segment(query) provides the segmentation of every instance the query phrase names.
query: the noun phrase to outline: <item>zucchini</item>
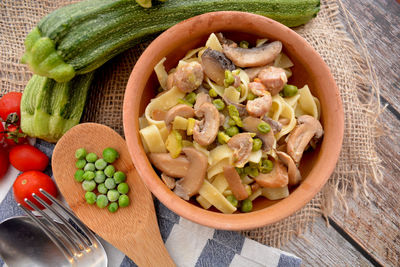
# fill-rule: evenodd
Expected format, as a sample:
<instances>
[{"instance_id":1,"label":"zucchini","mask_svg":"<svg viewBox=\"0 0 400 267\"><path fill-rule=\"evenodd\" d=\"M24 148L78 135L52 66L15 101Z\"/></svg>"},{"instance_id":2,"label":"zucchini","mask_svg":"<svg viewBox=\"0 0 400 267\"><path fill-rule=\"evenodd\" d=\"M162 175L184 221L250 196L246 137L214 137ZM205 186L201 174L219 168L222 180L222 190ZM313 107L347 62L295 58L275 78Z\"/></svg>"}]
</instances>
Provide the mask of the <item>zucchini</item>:
<instances>
[{"instance_id":1,"label":"zucchini","mask_svg":"<svg viewBox=\"0 0 400 267\"><path fill-rule=\"evenodd\" d=\"M55 142L68 130L79 123L83 111L89 88L95 73L91 72L84 75L78 75L70 81L65 83L59 83L49 78L37 75L33 75L25 88L21 101L21 128L23 132L32 137L37 137L50 142Z\"/></svg>"},{"instance_id":2,"label":"zucchini","mask_svg":"<svg viewBox=\"0 0 400 267\"><path fill-rule=\"evenodd\" d=\"M246 11L272 18L290 27L298 26L307 22L319 12L320 0L171 0L164 3L157 2L152 8L145 9L138 5L135 0L86 0L63 7L47 15L38 24L27 36L25 42L25 53L22 58L22 62L27 63L33 72L40 75L52 78L59 82L64 82L68 81L78 74L83 74L94 70L113 57L123 51L142 41L147 36L158 33L185 19L207 12L226 10L235 11Z\"/></svg>"}]
</instances>

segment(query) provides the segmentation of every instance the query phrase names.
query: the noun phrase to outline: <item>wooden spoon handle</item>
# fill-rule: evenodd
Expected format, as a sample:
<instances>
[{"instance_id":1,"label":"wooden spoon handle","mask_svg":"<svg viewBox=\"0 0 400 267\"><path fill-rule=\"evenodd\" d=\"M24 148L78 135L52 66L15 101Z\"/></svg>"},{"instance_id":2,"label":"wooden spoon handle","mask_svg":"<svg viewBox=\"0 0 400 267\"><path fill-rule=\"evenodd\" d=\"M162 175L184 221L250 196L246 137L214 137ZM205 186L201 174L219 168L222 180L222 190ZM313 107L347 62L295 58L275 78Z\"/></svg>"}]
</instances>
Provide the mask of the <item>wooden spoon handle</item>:
<instances>
[{"instance_id":1,"label":"wooden spoon handle","mask_svg":"<svg viewBox=\"0 0 400 267\"><path fill-rule=\"evenodd\" d=\"M124 246L123 252L135 262L139 267L146 266L164 266L169 267L176 266L169 254L164 244L159 231L154 213L150 214L151 220L155 220L155 223L149 223L146 228L141 231L135 235L135 240Z\"/></svg>"}]
</instances>

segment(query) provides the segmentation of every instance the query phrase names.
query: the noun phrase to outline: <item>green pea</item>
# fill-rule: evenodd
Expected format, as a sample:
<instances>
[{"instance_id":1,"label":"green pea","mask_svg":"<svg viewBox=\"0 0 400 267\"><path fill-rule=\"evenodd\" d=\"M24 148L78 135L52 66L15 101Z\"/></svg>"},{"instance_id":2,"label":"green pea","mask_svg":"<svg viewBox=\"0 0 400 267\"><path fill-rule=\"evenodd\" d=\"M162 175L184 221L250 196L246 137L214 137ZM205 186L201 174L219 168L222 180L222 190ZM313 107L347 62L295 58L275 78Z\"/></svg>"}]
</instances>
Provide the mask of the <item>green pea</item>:
<instances>
[{"instance_id":1,"label":"green pea","mask_svg":"<svg viewBox=\"0 0 400 267\"><path fill-rule=\"evenodd\" d=\"M235 120L233 120L233 119L229 117L228 124L230 126L235 126L236 124Z\"/></svg>"},{"instance_id":2,"label":"green pea","mask_svg":"<svg viewBox=\"0 0 400 267\"><path fill-rule=\"evenodd\" d=\"M85 195L86 202L90 204L94 204L95 203L97 198L95 193L91 192L86 192Z\"/></svg>"},{"instance_id":3,"label":"green pea","mask_svg":"<svg viewBox=\"0 0 400 267\"><path fill-rule=\"evenodd\" d=\"M233 116L232 118L235 122L237 126L242 127L243 127L243 123L240 117L238 116Z\"/></svg>"},{"instance_id":4,"label":"green pea","mask_svg":"<svg viewBox=\"0 0 400 267\"><path fill-rule=\"evenodd\" d=\"M106 194L108 191L108 190L105 185L106 184L102 183L98 185L97 188L98 192L102 194Z\"/></svg>"},{"instance_id":5,"label":"green pea","mask_svg":"<svg viewBox=\"0 0 400 267\"><path fill-rule=\"evenodd\" d=\"M95 164L94 164L97 170L102 170L106 168L107 164L107 162L103 159L101 159L103 158L96 160Z\"/></svg>"},{"instance_id":6,"label":"green pea","mask_svg":"<svg viewBox=\"0 0 400 267\"><path fill-rule=\"evenodd\" d=\"M251 92L248 92L247 99L248 100L253 100L257 97Z\"/></svg>"},{"instance_id":7,"label":"green pea","mask_svg":"<svg viewBox=\"0 0 400 267\"><path fill-rule=\"evenodd\" d=\"M99 208L105 208L108 204L109 202L106 196L102 194L100 195L98 195L97 198L96 203Z\"/></svg>"},{"instance_id":8,"label":"green pea","mask_svg":"<svg viewBox=\"0 0 400 267\"><path fill-rule=\"evenodd\" d=\"M107 178L104 183L106 187L106 188L110 189L114 189L116 186L115 180L112 178Z\"/></svg>"},{"instance_id":9,"label":"green pea","mask_svg":"<svg viewBox=\"0 0 400 267\"><path fill-rule=\"evenodd\" d=\"M120 194L117 190L113 189L111 191L110 189L107 193L107 197L110 202L114 202L118 200L120 195Z\"/></svg>"},{"instance_id":10,"label":"green pea","mask_svg":"<svg viewBox=\"0 0 400 267\"><path fill-rule=\"evenodd\" d=\"M253 207L252 202L251 200L247 199L246 199L242 201L241 206L241 211L244 212L251 212Z\"/></svg>"},{"instance_id":11,"label":"green pea","mask_svg":"<svg viewBox=\"0 0 400 267\"><path fill-rule=\"evenodd\" d=\"M283 93L284 97L290 97L296 95L298 93L298 89L297 86L293 85L290 85L286 84L283 88Z\"/></svg>"},{"instance_id":12,"label":"green pea","mask_svg":"<svg viewBox=\"0 0 400 267\"><path fill-rule=\"evenodd\" d=\"M255 151L253 152L260 150L262 146L262 144L263 144L261 139L257 138L254 138L253 140L253 144L252 151Z\"/></svg>"},{"instance_id":13,"label":"green pea","mask_svg":"<svg viewBox=\"0 0 400 267\"><path fill-rule=\"evenodd\" d=\"M233 120L234 118L232 117L239 117L239 113L237 109L234 105L228 105L228 111L229 115Z\"/></svg>"},{"instance_id":14,"label":"green pea","mask_svg":"<svg viewBox=\"0 0 400 267\"><path fill-rule=\"evenodd\" d=\"M84 171L80 169L81 170L77 170L74 175L75 180L78 182L82 182L84 179L83 177Z\"/></svg>"},{"instance_id":15,"label":"green pea","mask_svg":"<svg viewBox=\"0 0 400 267\"><path fill-rule=\"evenodd\" d=\"M113 177L115 181L116 184L118 184L125 181L126 179L126 175L122 172L120 171L118 171L114 173Z\"/></svg>"},{"instance_id":16,"label":"green pea","mask_svg":"<svg viewBox=\"0 0 400 267\"><path fill-rule=\"evenodd\" d=\"M246 174L252 177L257 177L259 174L258 168L250 166L247 166L243 169L245 169L245 174Z\"/></svg>"},{"instance_id":17,"label":"green pea","mask_svg":"<svg viewBox=\"0 0 400 267\"><path fill-rule=\"evenodd\" d=\"M78 159L80 160L77 160L76 164L76 168L80 169L84 168L87 162L85 161L87 160L82 159Z\"/></svg>"},{"instance_id":18,"label":"green pea","mask_svg":"<svg viewBox=\"0 0 400 267\"><path fill-rule=\"evenodd\" d=\"M222 144L224 144L228 142L230 138L228 135L223 132L219 131L221 132L218 132L217 138L219 143Z\"/></svg>"},{"instance_id":19,"label":"green pea","mask_svg":"<svg viewBox=\"0 0 400 267\"><path fill-rule=\"evenodd\" d=\"M216 93L215 89L211 88L209 91L209 93L210 97L214 98L218 96L217 91Z\"/></svg>"},{"instance_id":20,"label":"green pea","mask_svg":"<svg viewBox=\"0 0 400 267\"><path fill-rule=\"evenodd\" d=\"M108 210L112 213L116 212L118 209L118 203L114 202L112 203L108 206Z\"/></svg>"},{"instance_id":21,"label":"green pea","mask_svg":"<svg viewBox=\"0 0 400 267\"><path fill-rule=\"evenodd\" d=\"M248 184L247 186L246 184L245 189L248 194L249 197L252 193L252 190L250 186Z\"/></svg>"},{"instance_id":22,"label":"green pea","mask_svg":"<svg viewBox=\"0 0 400 267\"><path fill-rule=\"evenodd\" d=\"M114 149L109 147L103 150L102 155L104 160L109 163L113 163L115 160L119 158L119 156L118 152Z\"/></svg>"},{"instance_id":23,"label":"green pea","mask_svg":"<svg viewBox=\"0 0 400 267\"><path fill-rule=\"evenodd\" d=\"M93 191L96 187L96 185L95 181L91 180L86 180L82 182L82 187L85 191L89 192Z\"/></svg>"},{"instance_id":24,"label":"green pea","mask_svg":"<svg viewBox=\"0 0 400 267\"><path fill-rule=\"evenodd\" d=\"M82 177L86 180L89 181L93 180L95 177L95 173L92 171L85 171L85 172Z\"/></svg>"},{"instance_id":25,"label":"green pea","mask_svg":"<svg viewBox=\"0 0 400 267\"><path fill-rule=\"evenodd\" d=\"M224 102L220 99L216 99L212 101L212 102L217 109L217 110L222 111L225 107L225 106Z\"/></svg>"},{"instance_id":26,"label":"green pea","mask_svg":"<svg viewBox=\"0 0 400 267\"><path fill-rule=\"evenodd\" d=\"M239 133L239 129L235 126L233 126L229 128L225 131L227 135L231 137Z\"/></svg>"},{"instance_id":27,"label":"green pea","mask_svg":"<svg viewBox=\"0 0 400 267\"><path fill-rule=\"evenodd\" d=\"M79 159L84 159L86 157L87 153L87 151L83 148L79 148L81 149L77 149L75 153L75 158L81 160Z\"/></svg>"},{"instance_id":28,"label":"green pea","mask_svg":"<svg viewBox=\"0 0 400 267\"><path fill-rule=\"evenodd\" d=\"M129 205L130 201L128 196L124 194L120 195L120 196L118 200L118 203L120 207L127 207Z\"/></svg>"},{"instance_id":29,"label":"green pea","mask_svg":"<svg viewBox=\"0 0 400 267\"><path fill-rule=\"evenodd\" d=\"M262 122L258 124L257 129L262 133L268 133L271 129L270 125L269 124L265 122Z\"/></svg>"},{"instance_id":30,"label":"green pea","mask_svg":"<svg viewBox=\"0 0 400 267\"><path fill-rule=\"evenodd\" d=\"M96 154L94 153L88 153L86 156L86 161L92 163L94 163L97 159L98 158Z\"/></svg>"},{"instance_id":31,"label":"green pea","mask_svg":"<svg viewBox=\"0 0 400 267\"><path fill-rule=\"evenodd\" d=\"M229 195L225 198L235 207L239 206L238 205L238 201L234 195Z\"/></svg>"},{"instance_id":32,"label":"green pea","mask_svg":"<svg viewBox=\"0 0 400 267\"><path fill-rule=\"evenodd\" d=\"M249 43L246 41L241 41L239 44L240 47L243 48L249 48Z\"/></svg>"},{"instance_id":33,"label":"green pea","mask_svg":"<svg viewBox=\"0 0 400 267\"><path fill-rule=\"evenodd\" d=\"M225 73L224 86L227 87L234 83L235 79L231 71L229 70L225 70Z\"/></svg>"},{"instance_id":34,"label":"green pea","mask_svg":"<svg viewBox=\"0 0 400 267\"><path fill-rule=\"evenodd\" d=\"M95 167L94 163L87 163L84 168L84 171L95 171L96 168Z\"/></svg>"},{"instance_id":35,"label":"green pea","mask_svg":"<svg viewBox=\"0 0 400 267\"><path fill-rule=\"evenodd\" d=\"M119 184L117 188L118 192L122 194L127 194L129 190L129 187L127 183L123 182Z\"/></svg>"},{"instance_id":36,"label":"green pea","mask_svg":"<svg viewBox=\"0 0 400 267\"><path fill-rule=\"evenodd\" d=\"M262 159L259 169L261 173L265 174L270 172L272 171L274 166L273 162L267 159Z\"/></svg>"},{"instance_id":37,"label":"green pea","mask_svg":"<svg viewBox=\"0 0 400 267\"><path fill-rule=\"evenodd\" d=\"M178 103L180 104L184 104L189 106L192 107L193 107L193 104L192 104L186 100L184 99L178 99Z\"/></svg>"},{"instance_id":38,"label":"green pea","mask_svg":"<svg viewBox=\"0 0 400 267\"><path fill-rule=\"evenodd\" d=\"M185 96L185 100L190 103L193 104L195 103L197 97L196 93L192 92L191 92Z\"/></svg>"},{"instance_id":39,"label":"green pea","mask_svg":"<svg viewBox=\"0 0 400 267\"><path fill-rule=\"evenodd\" d=\"M106 176L103 171L96 171L95 176L95 178L94 179L97 184L100 184L104 182L106 178Z\"/></svg>"},{"instance_id":40,"label":"green pea","mask_svg":"<svg viewBox=\"0 0 400 267\"><path fill-rule=\"evenodd\" d=\"M115 169L113 165L108 165L104 170L105 175L108 177L113 177L114 173L115 173Z\"/></svg>"}]
</instances>

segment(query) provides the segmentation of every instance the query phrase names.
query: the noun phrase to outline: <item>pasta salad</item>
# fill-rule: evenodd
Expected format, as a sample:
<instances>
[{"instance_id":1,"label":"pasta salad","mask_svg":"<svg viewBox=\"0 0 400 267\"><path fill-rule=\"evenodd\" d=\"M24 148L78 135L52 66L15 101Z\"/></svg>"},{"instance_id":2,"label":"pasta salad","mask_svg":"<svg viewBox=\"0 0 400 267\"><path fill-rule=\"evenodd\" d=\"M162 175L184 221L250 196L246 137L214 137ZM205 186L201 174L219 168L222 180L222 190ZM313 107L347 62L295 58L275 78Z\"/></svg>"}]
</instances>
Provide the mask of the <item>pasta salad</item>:
<instances>
[{"instance_id":1,"label":"pasta salad","mask_svg":"<svg viewBox=\"0 0 400 267\"><path fill-rule=\"evenodd\" d=\"M300 89L288 83L293 65L288 56L282 52L282 43L278 41L269 42L265 39L259 39L252 47L246 40L238 43L228 39L221 33L212 33L204 46L189 51L179 62L176 67L167 71L164 66L165 57L153 68L160 83L160 92L147 106L143 115L139 120L142 143L150 161L159 172L164 183L180 197L186 200L193 198L206 210L213 206L221 212L229 214L237 211L250 212L253 208L252 202L257 198L262 197L272 200L288 197L290 188L298 185L302 180L301 174L298 168L304 151L310 147L314 148L324 132L320 121L320 104L317 98L312 95L306 84Z\"/></svg>"}]
</instances>

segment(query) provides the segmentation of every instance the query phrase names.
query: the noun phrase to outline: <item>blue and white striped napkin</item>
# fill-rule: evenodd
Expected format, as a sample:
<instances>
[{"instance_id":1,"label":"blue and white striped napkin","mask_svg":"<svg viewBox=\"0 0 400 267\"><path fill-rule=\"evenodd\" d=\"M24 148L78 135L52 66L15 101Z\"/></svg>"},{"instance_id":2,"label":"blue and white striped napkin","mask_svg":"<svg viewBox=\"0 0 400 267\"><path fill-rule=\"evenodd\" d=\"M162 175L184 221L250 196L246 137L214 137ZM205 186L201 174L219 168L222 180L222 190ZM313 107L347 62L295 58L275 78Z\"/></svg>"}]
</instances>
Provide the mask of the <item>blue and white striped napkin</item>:
<instances>
[{"instance_id":1,"label":"blue and white striped napkin","mask_svg":"<svg viewBox=\"0 0 400 267\"><path fill-rule=\"evenodd\" d=\"M172 212L156 199L155 202L155 207L161 234L167 249L177 266L228 266L232 267L241 266L251 267L260 266L282 267L291 266L296 267L301 265L301 259L291 254L282 251L278 249L266 246L250 239L246 238L235 232L218 230L199 225L183 218ZM24 215L22 211L17 206L14 200L12 190L9 184L5 195L1 193L5 188L5 183L0 183L0 217L0 222L12 216ZM130 267L137 265L121 252L105 241L99 238L107 253L110 266ZM55 145L39 140L38 142L34 145L51 157L52 151ZM11 170L8 175L12 174L14 177L18 174L15 170ZM45 172L51 176L51 165ZM0 267L6 266L0 258Z\"/></svg>"}]
</instances>

